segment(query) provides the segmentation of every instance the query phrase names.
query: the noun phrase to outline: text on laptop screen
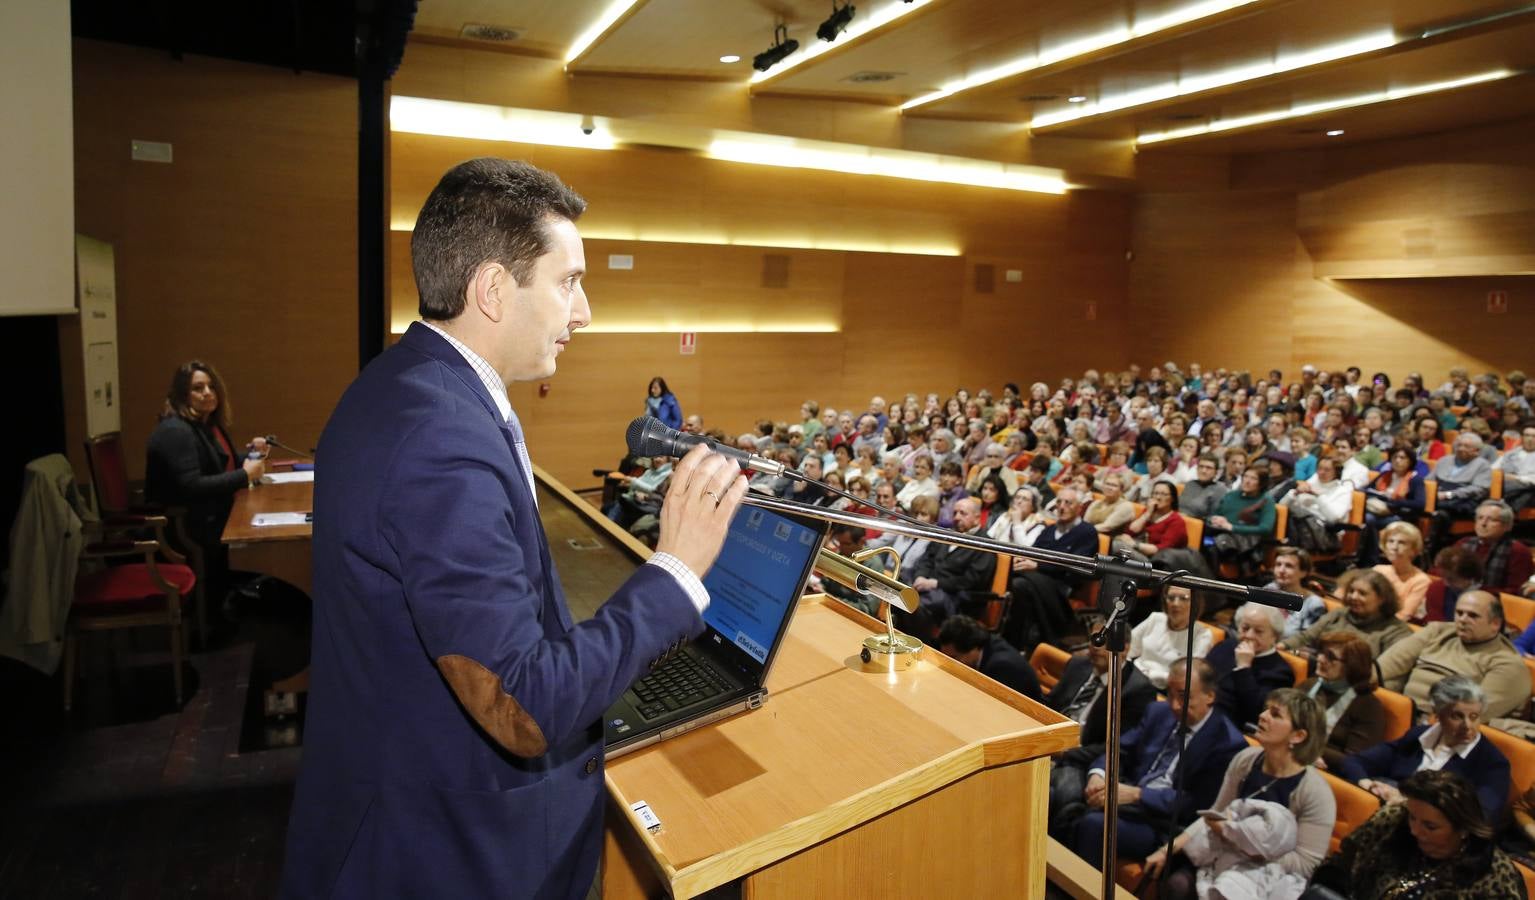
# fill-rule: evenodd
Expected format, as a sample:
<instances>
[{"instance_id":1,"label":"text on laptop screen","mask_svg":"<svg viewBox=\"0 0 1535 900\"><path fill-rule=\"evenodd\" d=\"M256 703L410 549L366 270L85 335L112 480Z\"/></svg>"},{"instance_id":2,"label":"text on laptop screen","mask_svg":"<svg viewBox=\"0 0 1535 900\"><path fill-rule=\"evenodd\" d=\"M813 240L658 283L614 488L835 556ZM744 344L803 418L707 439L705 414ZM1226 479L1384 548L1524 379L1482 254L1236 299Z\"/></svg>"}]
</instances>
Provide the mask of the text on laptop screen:
<instances>
[{"instance_id":1,"label":"text on laptop screen","mask_svg":"<svg viewBox=\"0 0 1535 900\"><path fill-rule=\"evenodd\" d=\"M764 662L789 604L796 601L807 567L807 560L820 550L817 531L774 513L758 508L742 507L733 518L720 556L703 580L711 599L703 617L706 623L757 661Z\"/></svg>"}]
</instances>

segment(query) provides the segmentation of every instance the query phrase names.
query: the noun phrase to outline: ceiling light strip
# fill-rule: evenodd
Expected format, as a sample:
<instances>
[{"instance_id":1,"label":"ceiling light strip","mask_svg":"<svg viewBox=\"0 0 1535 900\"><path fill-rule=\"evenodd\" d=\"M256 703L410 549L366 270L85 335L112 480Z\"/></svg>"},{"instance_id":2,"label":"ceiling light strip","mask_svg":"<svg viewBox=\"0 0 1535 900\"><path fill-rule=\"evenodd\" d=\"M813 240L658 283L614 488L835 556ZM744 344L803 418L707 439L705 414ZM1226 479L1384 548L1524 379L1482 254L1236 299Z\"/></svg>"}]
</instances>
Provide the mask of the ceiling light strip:
<instances>
[{"instance_id":1,"label":"ceiling light strip","mask_svg":"<svg viewBox=\"0 0 1535 900\"><path fill-rule=\"evenodd\" d=\"M989 84L1049 66L1056 65L1229 12L1265 0L1205 0L1178 8L1160 16L1137 20L1132 24L1114 28L1090 37L1054 46L1033 55L1022 57L973 74L948 84L938 90L912 99L901 105L901 111L907 111Z\"/></svg>"},{"instance_id":2,"label":"ceiling light strip","mask_svg":"<svg viewBox=\"0 0 1535 900\"><path fill-rule=\"evenodd\" d=\"M707 147L706 156L715 159L749 164L812 169L854 175L870 175L980 187L1055 194L1065 193L1069 186L1061 177L1020 170L1002 163L845 145L818 144L781 140L716 139Z\"/></svg>"},{"instance_id":3,"label":"ceiling light strip","mask_svg":"<svg viewBox=\"0 0 1535 900\"><path fill-rule=\"evenodd\" d=\"M808 44L767 71L753 73L751 84L756 85L779 77L835 48L843 48L875 32L908 15L932 4L937 0L894 0L866 17L856 17L835 43L817 40Z\"/></svg>"},{"instance_id":4,"label":"ceiling light strip","mask_svg":"<svg viewBox=\"0 0 1535 900\"><path fill-rule=\"evenodd\" d=\"M1200 94L1231 86L1369 54L1394 46L1401 41L1388 29L1311 51L1278 58L1271 62L1231 68L1204 75L1183 77L1173 81L1038 115L1030 121L1030 128L1039 130L1090 118Z\"/></svg>"},{"instance_id":5,"label":"ceiling light strip","mask_svg":"<svg viewBox=\"0 0 1535 900\"><path fill-rule=\"evenodd\" d=\"M800 234L793 237L765 234L729 234L714 232L682 232L648 226L631 228L590 225L583 222L580 230L583 239L599 241L674 244L702 246L735 246L779 250L801 250L953 257L962 256L960 247L936 242L922 243L876 238L860 239L843 236L822 238ZM390 226L393 232L408 234L413 230L415 220L395 219Z\"/></svg>"},{"instance_id":6,"label":"ceiling light strip","mask_svg":"<svg viewBox=\"0 0 1535 900\"><path fill-rule=\"evenodd\" d=\"M1293 106L1287 109L1217 120L1204 124L1138 136L1136 145L1160 143L1264 125L1274 122L1422 96L1504 79L1522 73L1512 70L1500 69L1458 79L1400 88Z\"/></svg>"},{"instance_id":7,"label":"ceiling light strip","mask_svg":"<svg viewBox=\"0 0 1535 900\"><path fill-rule=\"evenodd\" d=\"M604 120L587 118L577 114L515 109L488 105L401 96L393 96L390 101L390 130L396 132L598 150L612 150L616 143Z\"/></svg>"},{"instance_id":8,"label":"ceiling light strip","mask_svg":"<svg viewBox=\"0 0 1535 900\"><path fill-rule=\"evenodd\" d=\"M576 62L617 26L625 18L646 0L613 0L598 19L585 31L581 33L566 53L565 62L567 67Z\"/></svg>"}]
</instances>

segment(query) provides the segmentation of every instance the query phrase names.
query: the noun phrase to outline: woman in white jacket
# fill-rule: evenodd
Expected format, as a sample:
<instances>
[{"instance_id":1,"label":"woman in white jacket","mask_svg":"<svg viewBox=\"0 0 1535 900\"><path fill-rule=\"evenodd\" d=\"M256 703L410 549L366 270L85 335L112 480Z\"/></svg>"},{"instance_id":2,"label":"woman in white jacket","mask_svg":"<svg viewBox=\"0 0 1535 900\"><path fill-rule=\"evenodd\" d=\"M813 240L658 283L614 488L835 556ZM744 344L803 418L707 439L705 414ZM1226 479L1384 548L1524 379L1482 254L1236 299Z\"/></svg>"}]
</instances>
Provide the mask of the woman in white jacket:
<instances>
[{"instance_id":1,"label":"woman in white jacket","mask_svg":"<svg viewBox=\"0 0 1535 900\"><path fill-rule=\"evenodd\" d=\"M987 535L991 539L1023 547L1031 546L1045 527L1040 492L1031 485L1022 485L1014 492L1007 512L994 520L988 528Z\"/></svg>"}]
</instances>

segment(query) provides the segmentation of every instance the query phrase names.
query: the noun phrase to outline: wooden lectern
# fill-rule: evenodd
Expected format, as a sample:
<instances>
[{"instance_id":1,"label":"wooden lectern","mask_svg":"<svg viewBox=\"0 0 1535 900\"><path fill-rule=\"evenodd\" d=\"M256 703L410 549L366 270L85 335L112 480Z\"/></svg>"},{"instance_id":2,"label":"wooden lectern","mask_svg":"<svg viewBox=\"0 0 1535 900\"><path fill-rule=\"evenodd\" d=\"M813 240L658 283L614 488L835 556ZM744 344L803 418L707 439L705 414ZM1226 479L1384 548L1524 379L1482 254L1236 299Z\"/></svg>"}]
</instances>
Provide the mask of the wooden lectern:
<instances>
[{"instance_id":1,"label":"wooden lectern","mask_svg":"<svg viewBox=\"0 0 1535 900\"><path fill-rule=\"evenodd\" d=\"M762 707L609 762L606 775L609 794L602 881L605 898L673 896L682 899L740 879L744 897L1041 897L1046 874L1049 755L1078 744L1078 724L929 648L912 670L892 674L866 671L857 655L866 636L884 630L883 624L830 597L803 598L769 679L769 700ZM661 821L658 831L648 832L630 806L643 800Z\"/></svg>"}]
</instances>

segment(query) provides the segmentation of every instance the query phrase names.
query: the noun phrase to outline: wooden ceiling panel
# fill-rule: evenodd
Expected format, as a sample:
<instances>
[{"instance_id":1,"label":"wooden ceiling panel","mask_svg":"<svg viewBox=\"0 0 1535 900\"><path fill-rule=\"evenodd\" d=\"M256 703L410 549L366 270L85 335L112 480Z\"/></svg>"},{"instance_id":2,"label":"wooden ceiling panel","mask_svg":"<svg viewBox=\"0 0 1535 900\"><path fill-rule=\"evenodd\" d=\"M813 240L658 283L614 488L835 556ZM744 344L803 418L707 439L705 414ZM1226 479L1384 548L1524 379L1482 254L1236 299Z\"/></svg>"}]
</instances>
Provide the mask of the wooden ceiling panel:
<instances>
[{"instance_id":1,"label":"wooden ceiling panel","mask_svg":"<svg viewBox=\"0 0 1535 900\"><path fill-rule=\"evenodd\" d=\"M437 0L431 0L418 5L413 33L435 38L458 39L468 23L509 29L518 33L518 39L503 44L484 42L486 46L498 46L539 55L562 57L573 42L606 8L610 0Z\"/></svg>"},{"instance_id":2,"label":"wooden ceiling panel","mask_svg":"<svg viewBox=\"0 0 1535 900\"><path fill-rule=\"evenodd\" d=\"M823 0L656 0L646 3L570 68L575 72L615 72L747 81L752 73L751 59L772 44L776 21L786 22L789 36L804 44L815 41L814 32L829 11L829 4ZM727 53L742 57L739 62L724 65L718 59Z\"/></svg>"},{"instance_id":3,"label":"wooden ceiling panel","mask_svg":"<svg viewBox=\"0 0 1535 900\"><path fill-rule=\"evenodd\" d=\"M1341 4L1334 0L1295 0L1265 8L1259 13L1235 18L1222 25L1192 32L1076 66L1048 70L1039 77L1010 80L975 89L912 111L908 115L937 114L995 120L1006 116L1023 122L1038 114L1069 108L1068 97L1082 95L1092 101L1110 98L1184 78L1208 76L1225 70L1269 62L1277 58L1314 52L1387 31L1409 33L1442 23L1472 19L1514 5L1504 2L1489 4L1488 0L1352 0ZM1055 100L1028 100L1032 97L1051 97Z\"/></svg>"}]
</instances>

